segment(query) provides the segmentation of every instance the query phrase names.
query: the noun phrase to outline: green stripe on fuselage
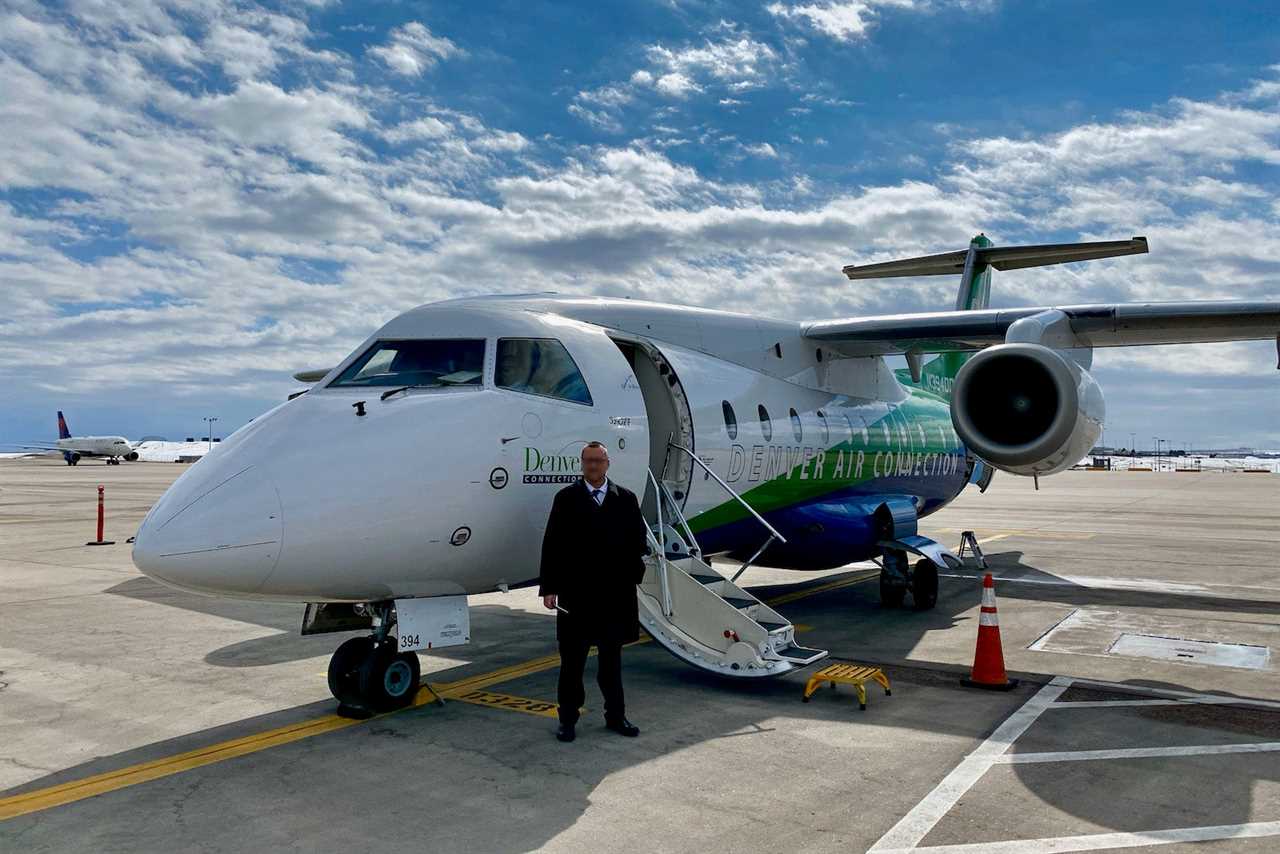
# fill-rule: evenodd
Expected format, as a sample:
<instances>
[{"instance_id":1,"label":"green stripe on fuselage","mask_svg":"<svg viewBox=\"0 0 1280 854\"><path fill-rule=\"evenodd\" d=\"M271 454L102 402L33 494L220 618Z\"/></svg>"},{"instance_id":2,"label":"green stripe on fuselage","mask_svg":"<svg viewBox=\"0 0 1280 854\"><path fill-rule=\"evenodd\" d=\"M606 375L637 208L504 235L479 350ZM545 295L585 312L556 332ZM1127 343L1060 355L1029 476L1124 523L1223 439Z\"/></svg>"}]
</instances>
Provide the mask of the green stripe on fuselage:
<instances>
[{"instance_id":1,"label":"green stripe on fuselage","mask_svg":"<svg viewBox=\"0 0 1280 854\"><path fill-rule=\"evenodd\" d=\"M857 408L836 403L824 408L831 438L850 434L844 413L853 417L854 437L825 447L821 443L787 442L734 443L731 447L730 476L725 480L758 512L765 513L785 507L810 502L825 495L885 477L953 477L964 465L964 450L952 429L948 405L943 397L918 388L910 388L906 399L891 406L891 410L869 425L864 442ZM730 499L689 519L695 533L744 519L749 514L736 500ZM790 428L785 422L777 428Z\"/></svg>"}]
</instances>

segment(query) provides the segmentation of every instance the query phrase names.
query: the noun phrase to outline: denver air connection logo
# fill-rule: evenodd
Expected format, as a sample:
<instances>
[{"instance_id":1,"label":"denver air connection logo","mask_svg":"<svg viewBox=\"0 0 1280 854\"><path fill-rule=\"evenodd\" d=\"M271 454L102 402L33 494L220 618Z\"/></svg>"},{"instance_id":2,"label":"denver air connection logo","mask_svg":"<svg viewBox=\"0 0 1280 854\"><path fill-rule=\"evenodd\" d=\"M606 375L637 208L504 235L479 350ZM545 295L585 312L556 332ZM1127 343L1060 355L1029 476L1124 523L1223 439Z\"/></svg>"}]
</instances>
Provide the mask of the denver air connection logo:
<instances>
[{"instance_id":1,"label":"denver air connection logo","mask_svg":"<svg viewBox=\"0 0 1280 854\"><path fill-rule=\"evenodd\" d=\"M575 482L581 475L581 465L579 456L547 453L531 447L524 447L524 465L522 482L526 484L566 484Z\"/></svg>"}]
</instances>

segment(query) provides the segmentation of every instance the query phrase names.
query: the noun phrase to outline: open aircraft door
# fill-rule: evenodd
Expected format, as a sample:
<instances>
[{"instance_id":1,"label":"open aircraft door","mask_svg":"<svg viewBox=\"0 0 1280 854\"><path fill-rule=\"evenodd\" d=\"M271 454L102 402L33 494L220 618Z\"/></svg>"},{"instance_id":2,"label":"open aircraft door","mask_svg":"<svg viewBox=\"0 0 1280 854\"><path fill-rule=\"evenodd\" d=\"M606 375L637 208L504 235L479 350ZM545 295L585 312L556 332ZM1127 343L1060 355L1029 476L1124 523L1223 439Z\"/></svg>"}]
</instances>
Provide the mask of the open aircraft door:
<instances>
[{"instance_id":1,"label":"open aircraft door","mask_svg":"<svg viewBox=\"0 0 1280 854\"><path fill-rule=\"evenodd\" d=\"M614 334L614 342L632 368L635 383L644 399L648 437L648 467L657 482L661 482L677 506L683 508L687 500L693 473L693 465L686 454L671 447L672 443L692 450L694 443L693 420L688 398L673 365L653 342L639 337L629 338ZM646 482L643 490L636 490L642 497L642 509L647 520L652 524L658 519L653 482Z\"/></svg>"}]
</instances>

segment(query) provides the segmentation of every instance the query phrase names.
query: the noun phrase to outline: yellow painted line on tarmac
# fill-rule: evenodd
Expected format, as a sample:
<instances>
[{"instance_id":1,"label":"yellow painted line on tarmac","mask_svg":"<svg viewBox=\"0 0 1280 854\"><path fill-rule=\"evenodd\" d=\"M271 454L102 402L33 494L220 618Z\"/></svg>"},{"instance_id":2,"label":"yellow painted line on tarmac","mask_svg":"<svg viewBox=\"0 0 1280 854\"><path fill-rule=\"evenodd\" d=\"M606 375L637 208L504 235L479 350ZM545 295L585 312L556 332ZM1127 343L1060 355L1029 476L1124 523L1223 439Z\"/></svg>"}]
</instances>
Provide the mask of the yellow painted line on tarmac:
<instances>
[{"instance_id":1,"label":"yellow painted line on tarmac","mask_svg":"<svg viewBox=\"0 0 1280 854\"><path fill-rule=\"evenodd\" d=\"M878 577L879 569L864 574L848 578L841 579L779 596L763 601L770 606L785 604L814 595L864 582Z\"/></svg>"},{"instance_id":2,"label":"yellow painted line on tarmac","mask_svg":"<svg viewBox=\"0 0 1280 854\"><path fill-rule=\"evenodd\" d=\"M1012 536L1048 539L1087 540L1096 537L1096 533L1092 532L1066 531L1060 531L1040 529L1033 530L1023 529L989 529L990 532L1001 538ZM968 529L954 528L942 528L937 530L947 533L959 533ZM985 540L979 540L980 544Z\"/></svg>"},{"instance_id":3,"label":"yellow painted line on tarmac","mask_svg":"<svg viewBox=\"0 0 1280 854\"><path fill-rule=\"evenodd\" d=\"M365 721L332 715L320 717L152 761L146 762L37 790L0 799L0 821L64 805L212 764L361 724ZM452 682L436 683L419 691L410 708L436 702L437 696L475 704L555 717L555 704L483 691L487 687L558 667L559 654L552 654ZM837 580L766 600L766 604L778 605L870 580L878 576L878 570L867 574ZM651 639L645 636L629 646L647 643ZM536 710L540 705L551 705L551 712Z\"/></svg>"},{"instance_id":4,"label":"yellow painted line on tarmac","mask_svg":"<svg viewBox=\"0 0 1280 854\"><path fill-rule=\"evenodd\" d=\"M362 721L327 715L322 717L217 744L207 747L22 794L0 799L0 821L66 804L185 771L352 726Z\"/></svg>"}]
</instances>

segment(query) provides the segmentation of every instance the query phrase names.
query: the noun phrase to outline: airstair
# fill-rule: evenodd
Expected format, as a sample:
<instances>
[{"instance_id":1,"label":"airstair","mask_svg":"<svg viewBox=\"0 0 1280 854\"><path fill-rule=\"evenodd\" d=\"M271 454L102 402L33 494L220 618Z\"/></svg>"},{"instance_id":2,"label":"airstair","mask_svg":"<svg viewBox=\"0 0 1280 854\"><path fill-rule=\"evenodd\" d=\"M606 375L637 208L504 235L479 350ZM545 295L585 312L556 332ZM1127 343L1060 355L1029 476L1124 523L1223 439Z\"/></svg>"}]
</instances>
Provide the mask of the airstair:
<instances>
[{"instance_id":1,"label":"airstair","mask_svg":"<svg viewBox=\"0 0 1280 854\"><path fill-rule=\"evenodd\" d=\"M649 472L649 482L656 501L656 521L651 525L645 577L638 589L640 623L654 639L681 660L703 670L737 678L777 676L827 657L827 651L798 646L791 622L735 582L775 539L784 543L786 539L690 450L673 442L669 450L685 454L746 509L769 535L761 546L730 579L721 574L707 561L679 506L664 482Z\"/></svg>"}]
</instances>

